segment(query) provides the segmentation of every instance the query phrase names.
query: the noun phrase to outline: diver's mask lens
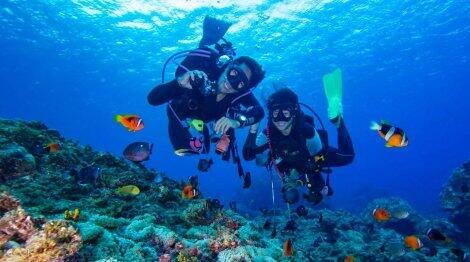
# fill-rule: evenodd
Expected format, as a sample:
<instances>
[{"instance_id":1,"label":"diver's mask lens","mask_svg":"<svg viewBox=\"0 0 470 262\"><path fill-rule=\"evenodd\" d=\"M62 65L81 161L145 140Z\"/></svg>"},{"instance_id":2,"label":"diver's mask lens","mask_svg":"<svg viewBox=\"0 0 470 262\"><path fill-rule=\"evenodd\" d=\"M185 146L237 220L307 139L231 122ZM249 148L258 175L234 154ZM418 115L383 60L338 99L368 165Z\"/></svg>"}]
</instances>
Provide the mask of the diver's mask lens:
<instances>
[{"instance_id":1,"label":"diver's mask lens","mask_svg":"<svg viewBox=\"0 0 470 262\"><path fill-rule=\"evenodd\" d=\"M236 66L229 66L227 72L227 79L230 84L232 88L237 89L235 90L240 91L248 87L248 79L246 75L242 69L240 67Z\"/></svg>"},{"instance_id":2,"label":"diver's mask lens","mask_svg":"<svg viewBox=\"0 0 470 262\"><path fill-rule=\"evenodd\" d=\"M272 121L275 122L283 121L287 122L291 120L293 118L293 114L294 110L292 107L275 107L277 108L273 108L271 112Z\"/></svg>"}]
</instances>

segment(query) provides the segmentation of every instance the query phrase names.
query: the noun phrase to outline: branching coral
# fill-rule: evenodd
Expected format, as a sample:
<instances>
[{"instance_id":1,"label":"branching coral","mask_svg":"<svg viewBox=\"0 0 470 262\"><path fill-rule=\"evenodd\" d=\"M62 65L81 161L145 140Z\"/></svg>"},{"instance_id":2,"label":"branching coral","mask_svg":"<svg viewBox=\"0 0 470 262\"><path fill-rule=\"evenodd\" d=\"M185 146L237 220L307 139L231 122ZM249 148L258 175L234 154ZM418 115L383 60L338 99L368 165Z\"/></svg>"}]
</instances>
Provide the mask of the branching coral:
<instances>
[{"instance_id":1,"label":"branching coral","mask_svg":"<svg viewBox=\"0 0 470 262\"><path fill-rule=\"evenodd\" d=\"M82 243L81 237L76 230L65 221L61 220L48 222L44 225L42 230L37 230L34 225L31 218L19 205L19 201L4 192L0 197L0 203L2 210L6 210L11 209L0 218L0 248L13 237L25 245L8 250L0 259L0 261L62 261L67 257L71 256L77 253Z\"/></svg>"},{"instance_id":2,"label":"branching coral","mask_svg":"<svg viewBox=\"0 0 470 262\"><path fill-rule=\"evenodd\" d=\"M36 231L36 230L30 216L29 217L21 207L17 207L17 208L6 213L4 215L0 220L0 247L4 245L8 241L16 235L20 240L25 241L33 235Z\"/></svg>"},{"instance_id":3,"label":"branching coral","mask_svg":"<svg viewBox=\"0 0 470 262\"><path fill-rule=\"evenodd\" d=\"M81 237L76 230L65 221L61 220L51 221L46 223L41 231L38 231L27 240L24 247L16 248L7 251L1 261L64 261L65 258L73 255L78 252L82 244L82 240Z\"/></svg>"}]
</instances>

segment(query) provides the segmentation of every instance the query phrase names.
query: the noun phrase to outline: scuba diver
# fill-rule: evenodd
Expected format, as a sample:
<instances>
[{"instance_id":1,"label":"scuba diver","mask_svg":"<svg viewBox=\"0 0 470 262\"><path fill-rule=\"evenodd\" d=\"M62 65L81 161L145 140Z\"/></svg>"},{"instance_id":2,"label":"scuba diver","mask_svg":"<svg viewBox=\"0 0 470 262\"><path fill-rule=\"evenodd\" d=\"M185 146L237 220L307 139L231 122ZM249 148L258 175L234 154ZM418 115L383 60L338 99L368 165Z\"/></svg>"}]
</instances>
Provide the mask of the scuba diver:
<instances>
[{"instance_id":1,"label":"scuba diver","mask_svg":"<svg viewBox=\"0 0 470 262\"><path fill-rule=\"evenodd\" d=\"M251 91L255 87L263 80L265 72L262 68L253 58L246 56L235 57L235 49L232 44L223 38L231 24L206 16L203 27L203 36L198 49L180 52L170 57L164 65L162 75L162 83L151 90L148 96L148 102L152 105L156 106L167 103L167 113L169 121L168 129L171 142L177 155L182 156L197 154L205 154L209 152L211 142L216 143L216 152L222 155L222 159L228 160L231 154L235 163L238 165L239 175L244 178L246 188L250 182L249 173L245 174L242 167L236 146L234 129L241 128L259 122L264 116L264 112L260 104ZM166 67L170 61L177 65L174 79L166 83L164 81ZM211 162L206 159L199 160L208 162L197 166L210 166ZM185 58L181 63L175 59ZM211 44L215 46L215 49L210 48ZM224 42L219 44L220 39Z\"/></svg>"},{"instance_id":2,"label":"scuba diver","mask_svg":"<svg viewBox=\"0 0 470 262\"><path fill-rule=\"evenodd\" d=\"M328 100L328 114L331 122L337 127L338 137L338 148L329 146L327 134L318 115L305 104L299 103L297 95L291 90L287 88L282 88L270 95L267 101L267 107L269 112L267 129L257 135L259 123L251 126L243 149L243 157L247 160L256 159L256 163L261 166L266 166L271 173L275 170L283 182L282 195L285 201L290 204L297 202L299 198L298 186L303 185L307 187L309 193L303 195L306 200L316 204L320 203L325 195L331 196L333 192L329 182L330 167L347 165L353 161L355 155L351 139L345 125L342 115L342 88L341 71L338 69L324 77L324 87ZM300 104L306 106L319 119L322 129L315 129L314 120L311 116L304 114L300 108ZM322 175L322 172L327 173L326 183Z\"/></svg>"}]
</instances>

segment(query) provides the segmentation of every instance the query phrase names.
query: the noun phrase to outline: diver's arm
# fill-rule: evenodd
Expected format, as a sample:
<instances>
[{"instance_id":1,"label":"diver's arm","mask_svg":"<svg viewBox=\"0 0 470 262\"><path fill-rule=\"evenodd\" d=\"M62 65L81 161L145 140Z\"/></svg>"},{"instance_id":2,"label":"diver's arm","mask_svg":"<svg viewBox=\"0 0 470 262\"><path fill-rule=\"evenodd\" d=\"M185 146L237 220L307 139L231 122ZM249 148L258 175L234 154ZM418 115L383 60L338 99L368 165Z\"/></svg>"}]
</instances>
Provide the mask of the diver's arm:
<instances>
[{"instance_id":1,"label":"diver's arm","mask_svg":"<svg viewBox=\"0 0 470 262\"><path fill-rule=\"evenodd\" d=\"M186 89L180 86L180 85L176 79L175 79L171 81L170 82L159 85L152 89L148 95L148 101L150 105L152 105L157 106L170 101L175 98L180 96L184 93Z\"/></svg>"},{"instance_id":2,"label":"diver's arm","mask_svg":"<svg viewBox=\"0 0 470 262\"><path fill-rule=\"evenodd\" d=\"M249 132L247 136L246 140L243 147L243 152L242 152L244 160L249 161L254 160L256 157L256 153L255 155L254 150L256 147L256 137L257 135L258 134Z\"/></svg>"},{"instance_id":3,"label":"diver's arm","mask_svg":"<svg viewBox=\"0 0 470 262\"><path fill-rule=\"evenodd\" d=\"M330 166L343 166L349 164L354 160L355 154L351 138L342 118L341 119L337 130L338 132L338 148L328 147L327 151L325 156L326 160Z\"/></svg>"},{"instance_id":4,"label":"diver's arm","mask_svg":"<svg viewBox=\"0 0 470 262\"><path fill-rule=\"evenodd\" d=\"M264 111L262 107L258 101L253 94L250 94L240 99L240 104L242 104L247 110L243 113L244 115L247 119L243 126L247 126L252 125L259 122L264 116Z\"/></svg>"},{"instance_id":5,"label":"diver's arm","mask_svg":"<svg viewBox=\"0 0 470 262\"><path fill-rule=\"evenodd\" d=\"M255 159L256 158L256 154L255 152L257 145L256 146L257 135L259 123L257 123L250 126L248 134L243 147L243 157L246 161L250 161Z\"/></svg>"},{"instance_id":6,"label":"diver's arm","mask_svg":"<svg viewBox=\"0 0 470 262\"><path fill-rule=\"evenodd\" d=\"M268 164L269 158L269 152L268 139L266 135L262 132L261 131L256 138L256 145L257 147L255 151L256 159L256 164L259 166L265 166Z\"/></svg>"},{"instance_id":7,"label":"diver's arm","mask_svg":"<svg viewBox=\"0 0 470 262\"><path fill-rule=\"evenodd\" d=\"M248 135L243 148L243 155L244 159L248 161L251 160L256 159L256 164L260 166L264 166L268 163L269 153L269 149L267 136L262 132L257 135L257 132L259 124L258 122L250 127Z\"/></svg>"}]
</instances>

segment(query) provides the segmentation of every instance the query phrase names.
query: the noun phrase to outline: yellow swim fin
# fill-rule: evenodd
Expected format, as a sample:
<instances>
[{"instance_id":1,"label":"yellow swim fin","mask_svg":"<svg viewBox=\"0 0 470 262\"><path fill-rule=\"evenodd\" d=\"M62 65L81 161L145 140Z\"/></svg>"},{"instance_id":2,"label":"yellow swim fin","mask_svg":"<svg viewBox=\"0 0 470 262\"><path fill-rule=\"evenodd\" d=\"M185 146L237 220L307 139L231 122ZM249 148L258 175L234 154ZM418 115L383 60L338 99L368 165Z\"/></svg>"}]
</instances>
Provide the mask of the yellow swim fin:
<instances>
[{"instance_id":1,"label":"yellow swim fin","mask_svg":"<svg viewBox=\"0 0 470 262\"><path fill-rule=\"evenodd\" d=\"M339 67L332 72L323 76L323 83L325 94L327 98L328 102L328 116L330 120L334 120L342 115L343 108L342 107L342 72Z\"/></svg>"}]
</instances>

